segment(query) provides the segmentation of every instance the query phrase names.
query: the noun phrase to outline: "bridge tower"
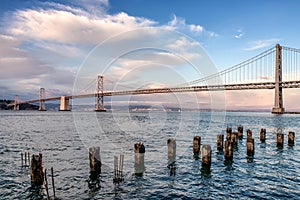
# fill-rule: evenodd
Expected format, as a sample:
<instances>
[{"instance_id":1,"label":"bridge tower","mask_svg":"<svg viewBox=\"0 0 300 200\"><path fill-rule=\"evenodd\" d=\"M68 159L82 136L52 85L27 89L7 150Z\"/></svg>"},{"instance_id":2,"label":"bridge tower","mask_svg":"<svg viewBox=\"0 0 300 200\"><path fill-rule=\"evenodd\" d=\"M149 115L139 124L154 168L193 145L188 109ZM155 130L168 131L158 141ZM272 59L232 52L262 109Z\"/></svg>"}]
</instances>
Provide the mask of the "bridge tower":
<instances>
[{"instance_id":1,"label":"bridge tower","mask_svg":"<svg viewBox=\"0 0 300 200\"><path fill-rule=\"evenodd\" d=\"M276 55L275 74L275 97L274 106L272 110L272 113L275 114L283 114L285 110L283 106L283 102L282 83L282 60L281 47L278 43L276 46Z\"/></svg>"},{"instance_id":2,"label":"bridge tower","mask_svg":"<svg viewBox=\"0 0 300 200\"><path fill-rule=\"evenodd\" d=\"M19 100L19 96L17 95L15 95L14 100L14 110L19 110L19 103L18 105Z\"/></svg>"},{"instance_id":3,"label":"bridge tower","mask_svg":"<svg viewBox=\"0 0 300 200\"><path fill-rule=\"evenodd\" d=\"M103 96L104 84L103 77L102 75L98 75L97 83L97 87L95 97L96 98L95 109L96 112L106 112L106 110L104 108L104 94Z\"/></svg>"},{"instance_id":4,"label":"bridge tower","mask_svg":"<svg viewBox=\"0 0 300 200\"><path fill-rule=\"evenodd\" d=\"M39 103L39 109L37 110L42 111L46 111L45 104L45 100L43 100L45 97L45 88L40 88L39 95L40 100Z\"/></svg>"}]
</instances>

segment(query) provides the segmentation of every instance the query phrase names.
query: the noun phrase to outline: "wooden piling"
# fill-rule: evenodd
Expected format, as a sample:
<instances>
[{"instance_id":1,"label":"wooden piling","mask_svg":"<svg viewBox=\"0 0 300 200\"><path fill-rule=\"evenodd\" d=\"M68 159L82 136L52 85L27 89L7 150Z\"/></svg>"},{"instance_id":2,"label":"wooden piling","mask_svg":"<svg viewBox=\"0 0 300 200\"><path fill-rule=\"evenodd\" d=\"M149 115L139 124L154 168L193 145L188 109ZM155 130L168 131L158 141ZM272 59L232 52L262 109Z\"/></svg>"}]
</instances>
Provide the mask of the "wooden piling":
<instances>
[{"instance_id":1,"label":"wooden piling","mask_svg":"<svg viewBox=\"0 0 300 200\"><path fill-rule=\"evenodd\" d=\"M101 173L101 164L102 166L100 155L100 147L91 147L89 150L90 169L91 172L94 172Z\"/></svg>"},{"instance_id":2,"label":"wooden piling","mask_svg":"<svg viewBox=\"0 0 300 200\"><path fill-rule=\"evenodd\" d=\"M22 168L24 164L23 159L23 153L21 153L21 160Z\"/></svg>"},{"instance_id":3,"label":"wooden piling","mask_svg":"<svg viewBox=\"0 0 300 200\"><path fill-rule=\"evenodd\" d=\"M44 176L42 164L42 154L37 155L33 154L32 156L30 169L31 181L34 184L39 185L43 185L44 181Z\"/></svg>"},{"instance_id":4,"label":"wooden piling","mask_svg":"<svg viewBox=\"0 0 300 200\"><path fill-rule=\"evenodd\" d=\"M263 144L265 142L266 138L266 129L264 129L262 128L260 132L260 140Z\"/></svg>"},{"instance_id":5,"label":"wooden piling","mask_svg":"<svg viewBox=\"0 0 300 200\"><path fill-rule=\"evenodd\" d=\"M247 132L247 142L252 140L252 132L249 128L246 132Z\"/></svg>"},{"instance_id":6,"label":"wooden piling","mask_svg":"<svg viewBox=\"0 0 300 200\"><path fill-rule=\"evenodd\" d=\"M230 140L226 140L225 142L224 155L225 160L232 160L233 158L233 146L231 141Z\"/></svg>"},{"instance_id":7,"label":"wooden piling","mask_svg":"<svg viewBox=\"0 0 300 200\"><path fill-rule=\"evenodd\" d=\"M202 148L202 167L210 167L211 165L211 146L209 145L203 145Z\"/></svg>"},{"instance_id":8,"label":"wooden piling","mask_svg":"<svg viewBox=\"0 0 300 200\"><path fill-rule=\"evenodd\" d=\"M294 132L289 132L288 135L288 145L290 146L294 146L294 142L295 134Z\"/></svg>"},{"instance_id":9,"label":"wooden piling","mask_svg":"<svg viewBox=\"0 0 300 200\"><path fill-rule=\"evenodd\" d=\"M241 139L243 138L243 126L239 126L237 127L238 133L238 138Z\"/></svg>"},{"instance_id":10,"label":"wooden piling","mask_svg":"<svg viewBox=\"0 0 300 200\"><path fill-rule=\"evenodd\" d=\"M44 183L45 187L47 196L47 200L50 200L49 190L48 186L47 173L47 169L45 169L44 176L45 174L44 180L45 178L45 185Z\"/></svg>"},{"instance_id":11,"label":"wooden piling","mask_svg":"<svg viewBox=\"0 0 300 200\"><path fill-rule=\"evenodd\" d=\"M253 156L254 154L255 148L254 143L254 139L253 138L249 138L249 140L247 137L247 144L246 142L247 152L248 157L249 156Z\"/></svg>"},{"instance_id":12,"label":"wooden piling","mask_svg":"<svg viewBox=\"0 0 300 200\"><path fill-rule=\"evenodd\" d=\"M231 137L231 141L233 145L237 145L238 133L239 132L232 132Z\"/></svg>"},{"instance_id":13,"label":"wooden piling","mask_svg":"<svg viewBox=\"0 0 300 200\"><path fill-rule=\"evenodd\" d=\"M28 161L28 165L31 165L30 164L30 154L31 153L27 152L28 156L27 155ZM30 167L31 166L29 166L29 167Z\"/></svg>"},{"instance_id":14,"label":"wooden piling","mask_svg":"<svg viewBox=\"0 0 300 200\"><path fill-rule=\"evenodd\" d=\"M176 140L172 138L170 138L167 140L168 152L168 166L173 164L175 162L176 158Z\"/></svg>"},{"instance_id":15,"label":"wooden piling","mask_svg":"<svg viewBox=\"0 0 300 200\"><path fill-rule=\"evenodd\" d=\"M113 178L114 183L118 182L118 157L116 156L114 156L114 180Z\"/></svg>"},{"instance_id":16,"label":"wooden piling","mask_svg":"<svg viewBox=\"0 0 300 200\"><path fill-rule=\"evenodd\" d=\"M277 133L277 147L279 148L283 148L284 141L284 137L283 133Z\"/></svg>"},{"instance_id":17,"label":"wooden piling","mask_svg":"<svg viewBox=\"0 0 300 200\"><path fill-rule=\"evenodd\" d=\"M200 152L201 138L200 136L194 136L193 141L193 153L195 154L199 154Z\"/></svg>"},{"instance_id":18,"label":"wooden piling","mask_svg":"<svg viewBox=\"0 0 300 200\"><path fill-rule=\"evenodd\" d=\"M120 169L119 168L120 171L120 177L123 181L123 168L124 160L124 156L122 153L120 156L120 165L119 163Z\"/></svg>"},{"instance_id":19,"label":"wooden piling","mask_svg":"<svg viewBox=\"0 0 300 200\"><path fill-rule=\"evenodd\" d=\"M230 141L231 140L232 128L228 127L227 126L226 133L226 140Z\"/></svg>"},{"instance_id":20,"label":"wooden piling","mask_svg":"<svg viewBox=\"0 0 300 200\"><path fill-rule=\"evenodd\" d=\"M144 160L145 152L145 148L143 144L144 143L137 143L135 144L134 145L135 161L135 166L134 164L135 170L135 174L139 176L142 175L145 170Z\"/></svg>"},{"instance_id":21,"label":"wooden piling","mask_svg":"<svg viewBox=\"0 0 300 200\"><path fill-rule=\"evenodd\" d=\"M52 181L53 195L54 199L56 199L55 187L54 180L54 176L53 167L51 167L51 175Z\"/></svg>"},{"instance_id":22,"label":"wooden piling","mask_svg":"<svg viewBox=\"0 0 300 200\"><path fill-rule=\"evenodd\" d=\"M25 152L25 166L27 166L27 152Z\"/></svg>"},{"instance_id":23,"label":"wooden piling","mask_svg":"<svg viewBox=\"0 0 300 200\"><path fill-rule=\"evenodd\" d=\"M223 150L224 140L224 135L222 134L218 134L217 137L217 149L218 151L222 151Z\"/></svg>"}]
</instances>

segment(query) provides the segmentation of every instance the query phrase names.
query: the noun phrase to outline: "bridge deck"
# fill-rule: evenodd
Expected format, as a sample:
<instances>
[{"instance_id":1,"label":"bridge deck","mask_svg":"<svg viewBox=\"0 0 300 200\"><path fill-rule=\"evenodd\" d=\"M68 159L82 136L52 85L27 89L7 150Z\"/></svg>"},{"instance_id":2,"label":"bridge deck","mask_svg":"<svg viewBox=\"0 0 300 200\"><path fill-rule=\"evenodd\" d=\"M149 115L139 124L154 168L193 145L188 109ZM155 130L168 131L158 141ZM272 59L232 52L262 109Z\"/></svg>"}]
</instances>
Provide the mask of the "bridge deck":
<instances>
[{"instance_id":1,"label":"bridge deck","mask_svg":"<svg viewBox=\"0 0 300 200\"><path fill-rule=\"evenodd\" d=\"M222 85L200 86L190 86L182 87L166 88L144 89L133 90L121 91L111 91L100 93L100 95L106 96L110 96L133 95L150 94L161 93L178 93L191 92L212 91L235 90L241 90L264 89L275 89L275 82L262 82L260 83L256 83L234 84ZM52 97L48 98L38 99L17 102L17 104L33 103L41 101L51 101L60 100L61 97ZM300 81L290 81L286 82L281 83L282 88L300 88ZM68 99L83 98L88 98L95 97L98 93L91 93L89 94L83 94L64 96ZM7 105L12 106L15 104L13 103Z\"/></svg>"}]
</instances>

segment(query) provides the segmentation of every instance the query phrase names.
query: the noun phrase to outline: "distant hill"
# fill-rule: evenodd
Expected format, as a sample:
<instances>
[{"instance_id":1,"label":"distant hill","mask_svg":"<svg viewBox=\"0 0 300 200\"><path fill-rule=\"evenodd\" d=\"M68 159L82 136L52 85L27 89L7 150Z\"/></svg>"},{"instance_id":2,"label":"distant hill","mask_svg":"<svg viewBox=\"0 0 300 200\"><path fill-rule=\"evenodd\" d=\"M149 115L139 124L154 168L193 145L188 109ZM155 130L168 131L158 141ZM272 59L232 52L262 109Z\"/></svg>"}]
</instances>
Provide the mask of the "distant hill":
<instances>
[{"instance_id":1,"label":"distant hill","mask_svg":"<svg viewBox=\"0 0 300 200\"><path fill-rule=\"evenodd\" d=\"M8 107L7 105L14 102L13 100L9 100L3 99L5 100L0 100L0 110L11 110L14 108L12 107ZM27 104L22 104L19 106L19 110L38 110L39 106L37 105L30 104L26 103Z\"/></svg>"}]
</instances>

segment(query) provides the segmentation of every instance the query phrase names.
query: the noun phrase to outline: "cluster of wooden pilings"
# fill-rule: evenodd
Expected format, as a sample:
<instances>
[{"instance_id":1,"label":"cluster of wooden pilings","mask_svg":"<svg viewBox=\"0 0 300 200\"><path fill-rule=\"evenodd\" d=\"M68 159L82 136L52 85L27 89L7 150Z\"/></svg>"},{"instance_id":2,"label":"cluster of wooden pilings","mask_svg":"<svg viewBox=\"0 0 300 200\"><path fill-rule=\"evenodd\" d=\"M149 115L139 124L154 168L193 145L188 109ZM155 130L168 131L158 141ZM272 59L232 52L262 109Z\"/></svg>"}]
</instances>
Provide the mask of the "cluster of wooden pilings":
<instances>
[{"instance_id":1,"label":"cluster of wooden pilings","mask_svg":"<svg viewBox=\"0 0 300 200\"><path fill-rule=\"evenodd\" d=\"M30 167L30 171L31 183L36 186L40 186L44 185L46 190L47 196L47 200L49 200L51 199L49 193L48 183L47 176L47 169L43 170L42 161L43 156L42 155L41 153L37 154L33 154L31 160L30 159L30 153L28 152L23 153L25 154L21 153L21 164L22 168ZM53 194L53 198L56 199L55 189L54 180L54 171L52 166L51 169L51 175ZM28 165L27 163L28 161Z\"/></svg>"},{"instance_id":2,"label":"cluster of wooden pilings","mask_svg":"<svg viewBox=\"0 0 300 200\"><path fill-rule=\"evenodd\" d=\"M47 173L47 168L43 172L42 161L42 154L33 154L30 161L30 156L29 152L21 153L21 159L22 167L29 167L30 169L31 183L39 186L44 184L47 194L47 199L50 199L48 188ZM217 149L219 152L224 154L225 161L233 161L233 155L234 147L238 145L238 141L243 139L243 127L238 125L236 133L229 126L226 130L226 136L224 142L224 134L217 134ZM207 144L203 144L200 152L201 142L201 136L194 136L193 141L193 150L194 156L198 157L201 153L202 161L202 169L210 169L211 165L211 160L212 150L211 146ZM135 175L142 176L145 171L145 166L144 162L145 158L145 147L143 143L134 143L134 154L135 162L134 160ZM100 154L100 147L91 147L89 150L90 172L97 175L101 174L101 170L102 164ZM170 169L170 175L175 175L176 148L176 139L170 137L167 141L168 168ZM123 173L124 155L122 153L119 157L114 155L114 173L113 182L116 184L124 181ZM252 132L249 128L246 132L246 155L249 157L253 157L255 152L255 144L254 139L252 136ZM276 142L278 148L283 148L284 144L284 133L277 133ZM295 132L288 132L288 146L294 146ZM260 132L260 139L261 143L265 143L266 139L266 129L262 128ZM54 200L55 198L55 189L54 182L53 169L51 166L51 172L53 192Z\"/></svg>"},{"instance_id":3,"label":"cluster of wooden pilings","mask_svg":"<svg viewBox=\"0 0 300 200\"><path fill-rule=\"evenodd\" d=\"M233 158L233 150L234 146L238 144L238 140L242 140L243 138L243 129L242 125L237 127L237 132L232 132L232 128L228 127L226 130L226 137L225 144L223 147L224 135L222 134L217 135L217 149L219 152L224 151L224 156L225 160L232 160ZM254 139L252 136L252 132L249 128L246 132L246 152L247 156L254 156L255 150L255 144ZM277 133L277 138L276 142L278 148L283 148L284 142L284 134L282 133ZM288 145L293 147L294 143L295 133L293 132L289 132L288 135ZM260 139L261 143L265 143L266 139L266 129L262 128L260 132Z\"/></svg>"},{"instance_id":4,"label":"cluster of wooden pilings","mask_svg":"<svg viewBox=\"0 0 300 200\"><path fill-rule=\"evenodd\" d=\"M233 161L233 156L234 148L238 145L238 141L243 139L243 126L238 126L236 131L232 131L232 128L228 127L226 130L226 137L224 142L224 134L217 134L217 149L219 152L224 154L224 159L227 161ZM201 153L202 169L210 169L211 165L211 160L212 150L211 146L207 144L203 144L201 149L201 136L194 136L193 141L193 150L194 156L198 157ZM134 150L135 162L134 166L135 170L135 175L142 176L145 170L144 158L145 160L145 147L143 143L135 143L134 146ZM170 175L175 175L176 148L176 139L170 137L167 141L167 145L168 167L170 170ZM123 169L124 155L120 155L119 164L118 163L118 158L116 155L114 158L114 183L118 183L123 181ZM246 155L249 157L253 157L255 152L255 144L254 139L252 136L252 132L249 128L246 132ZM99 172L100 174L101 170L100 149L96 150L95 151L94 147L90 149L90 157L91 171L95 170L95 165L100 165ZM277 147L282 149L283 145L283 133L277 133ZM293 146L294 144L295 132L289 132L288 137L288 145ZM260 140L263 144L266 140L266 129L261 129L260 134Z\"/></svg>"}]
</instances>

